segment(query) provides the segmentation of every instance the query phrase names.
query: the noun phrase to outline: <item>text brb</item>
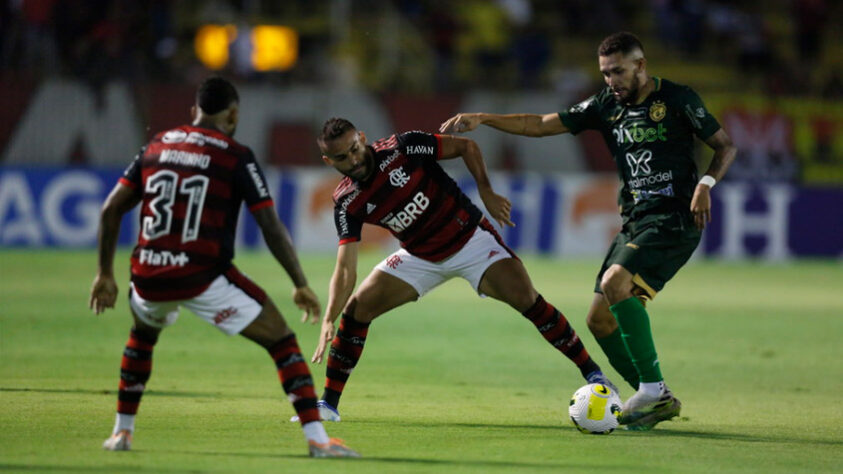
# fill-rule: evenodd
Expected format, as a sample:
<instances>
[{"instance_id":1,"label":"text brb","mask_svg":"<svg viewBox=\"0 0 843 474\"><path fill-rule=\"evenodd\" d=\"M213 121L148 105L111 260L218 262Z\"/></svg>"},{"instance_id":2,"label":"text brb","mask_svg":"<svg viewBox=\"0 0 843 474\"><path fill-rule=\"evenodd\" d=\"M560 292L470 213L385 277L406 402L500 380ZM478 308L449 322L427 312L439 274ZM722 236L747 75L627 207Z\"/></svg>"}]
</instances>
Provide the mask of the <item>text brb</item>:
<instances>
[{"instance_id":1,"label":"text brb","mask_svg":"<svg viewBox=\"0 0 843 474\"><path fill-rule=\"evenodd\" d=\"M418 192L413 198L411 202L407 203L402 210L393 215L386 218L384 224L390 228L393 232L401 232L407 229L427 208L430 202L429 198L425 196L423 192Z\"/></svg>"}]
</instances>

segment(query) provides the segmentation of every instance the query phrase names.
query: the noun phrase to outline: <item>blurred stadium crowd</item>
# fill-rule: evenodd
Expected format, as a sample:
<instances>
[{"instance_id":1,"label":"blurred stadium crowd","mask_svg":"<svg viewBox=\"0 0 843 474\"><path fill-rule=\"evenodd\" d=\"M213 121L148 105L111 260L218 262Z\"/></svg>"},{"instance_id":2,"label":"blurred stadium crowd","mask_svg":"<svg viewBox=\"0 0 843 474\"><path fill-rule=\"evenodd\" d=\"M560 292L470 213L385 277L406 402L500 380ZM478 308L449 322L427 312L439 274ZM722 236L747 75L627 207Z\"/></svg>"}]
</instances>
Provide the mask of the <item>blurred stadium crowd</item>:
<instances>
[{"instance_id":1,"label":"blurred stadium crowd","mask_svg":"<svg viewBox=\"0 0 843 474\"><path fill-rule=\"evenodd\" d=\"M467 103L459 98L481 90L503 97L523 97L540 93L557 98L547 108L552 111L587 97L602 85L596 65L596 46L606 34L623 29L636 32L644 40L650 73L694 86L732 135L742 152L730 177L812 183L843 183L843 75L843 43L838 26L843 22L843 3L826 0L756 0L733 2L726 0L564 0L463 0L451 2L428 0L182 0L3 0L0 4L0 80L27 85L53 79L84 84L101 101L109 84L124 83L136 89L148 84L181 84L191 88L212 71L196 54L196 34L205 25L233 25L239 33L229 41L225 63L217 71L242 84L283 90L289 86L326 87L365 91L382 97L400 95L418 99L393 108L405 111L432 97L459 109ZM257 25L285 25L297 33L294 64L282 70L258 71L254 66L252 41L246 33ZM614 167L604 147L585 137L580 170L609 171ZM491 166L517 170L529 165L509 158L505 149L490 157ZM0 122L0 145L11 137L19 117L7 111ZM3 91L4 110L24 110L15 92ZM453 111L444 108L415 115L447 115ZM140 120L147 125L159 125L149 118ZM6 146L6 163L14 145Z\"/></svg>"},{"instance_id":2,"label":"blurred stadium crowd","mask_svg":"<svg viewBox=\"0 0 843 474\"><path fill-rule=\"evenodd\" d=\"M733 88L753 88L773 95L810 96L838 99L843 95L840 34L834 27L840 23L843 4L825 0L783 0L732 2L727 0L614 0L597 2L586 0L463 0L456 2L425 0L295 0L187 1L161 0L3 0L0 30L0 64L3 70L40 76L59 74L83 79L94 85L116 78L132 81L185 81L207 73L193 54L193 36L202 24L285 24L299 32L299 63L287 72L257 73L234 59L225 71L245 81L301 81L323 83L342 79L379 91L450 92L480 86L506 90L545 88L598 79L593 58L596 43L604 35L620 29L634 30L643 37L648 54L676 75L687 61L702 63Z\"/></svg>"}]
</instances>

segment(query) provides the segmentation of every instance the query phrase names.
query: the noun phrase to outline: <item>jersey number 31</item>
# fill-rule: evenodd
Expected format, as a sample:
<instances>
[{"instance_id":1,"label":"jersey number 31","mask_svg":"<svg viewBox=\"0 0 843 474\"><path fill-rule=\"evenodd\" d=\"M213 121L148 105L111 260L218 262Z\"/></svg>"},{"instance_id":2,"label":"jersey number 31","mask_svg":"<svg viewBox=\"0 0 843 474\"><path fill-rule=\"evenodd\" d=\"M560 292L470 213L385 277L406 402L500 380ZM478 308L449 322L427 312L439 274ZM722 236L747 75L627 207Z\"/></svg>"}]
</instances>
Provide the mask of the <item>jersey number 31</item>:
<instances>
[{"instance_id":1,"label":"jersey number 31","mask_svg":"<svg viewBox=\"0 0 843 474\"><path fill-rule=\"evenodd\" d=\"M186 208L182 232L182 242L194 241L198 239L201 216L207 191L209 180L208 176L195 175L179 181L179 174L169 170L160 170L147 179L145 189L146 193L155 195L148 204L152 215L143 218L142 227L142 237L147 240L152 240L170 233L173 219L173 207L177 198L177 194L186 195L188 200Z\"/></svg>"}]
</instances>

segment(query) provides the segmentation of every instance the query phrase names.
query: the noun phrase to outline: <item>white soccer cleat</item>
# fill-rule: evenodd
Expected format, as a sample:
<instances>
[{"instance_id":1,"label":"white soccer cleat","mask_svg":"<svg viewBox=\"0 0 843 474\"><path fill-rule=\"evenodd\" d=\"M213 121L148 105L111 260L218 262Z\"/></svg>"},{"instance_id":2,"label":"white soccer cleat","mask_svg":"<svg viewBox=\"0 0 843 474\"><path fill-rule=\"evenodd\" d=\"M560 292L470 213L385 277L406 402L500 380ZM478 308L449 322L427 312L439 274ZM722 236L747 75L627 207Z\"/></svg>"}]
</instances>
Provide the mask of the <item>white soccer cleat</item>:
<instances>
[{"instance_id":1,"label":"white soccer cleat","mask_svg":"<svg viewBox=\"0 0 843 474\"><path fill-rule=\"evenodd\" d=\"M335 438L330 438L329 442L321 444L314 441L309 441L309 453L311 457L318 458L357 458L361 457L359 453L346 446L342 440Z\"/></svg>"},{"instance_id":2,"label":"white soccer cleat","mask_svg":"<svg viewBox=\"0 0 843 474\"><path fill-rule=\"evenodd\" d=\"M317 403L317 408L319 412L321 422L322 421L328 421L337 422L341 421L341 419L337 409L332 406L323 400L319 400ZM295 415L289 420L292 422L299 422L299 415Z\"/></svg>"},{"instance_id":3,"label":"white soccer cleat","mask_svg":"<svg viewBox=\"0 0 843 474\"><path fill-rule=\"evenodd\" d=\"M626 425L626 430L637 431L646 431L650 430L658 423L672 419L680 414L682 405L680 401L675 397L670 389L664 386L661 393L658 397L647 397L638 391L624 403L622 414L619 420L620 424Z\"/></svg>"},{"instance_id":4,"label":"white soccer cleat","mask_svg":"<svg viewBox=\"0 0 843 474\"><path fill-rule=\"evenodd\" d=\"M132 432L128 430L121 430L104 441L103 445L103 449L111 451L128 451L131 449L132 437Z\"/></svg>"}]
</instances>

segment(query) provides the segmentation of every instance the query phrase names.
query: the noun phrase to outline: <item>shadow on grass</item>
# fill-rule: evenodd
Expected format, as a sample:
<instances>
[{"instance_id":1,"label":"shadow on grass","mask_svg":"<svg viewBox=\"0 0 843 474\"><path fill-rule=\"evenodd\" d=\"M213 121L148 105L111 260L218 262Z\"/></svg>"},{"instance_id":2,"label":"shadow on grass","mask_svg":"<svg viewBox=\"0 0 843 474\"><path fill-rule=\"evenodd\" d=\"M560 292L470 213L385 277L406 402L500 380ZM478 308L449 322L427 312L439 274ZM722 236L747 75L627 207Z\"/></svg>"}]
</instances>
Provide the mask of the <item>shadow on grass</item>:
<instances>
[{"instance_id":1,"label":"shadow on grass","mask_svg":"<svg viewBox=\"0 0 843 474\"><path fill-rule=\"evenodd\" d=\"M793 433L784 434L781 436L774 436L756 435L736 433L725 433L698 431L672 430L655 430L644 433L637 433L625 432L632 435L651 436L669 438L692 438L712 440L718 440L737 441L751 443L766 443L823 445L834 446L843 446L843 440L837 439L797 438Z\"/></svg>"},{"instance_id":2,"label":"shadow on grass","mask_svg":"<svg viewBox=\"0 0 843 474\"><path fill-rule=\"evenodd\" d=\"M372 469L389 469L388 464L405 464L426 466L455 467L519 468L544 469L556 471L563 469L580 471L591 470L595 468L594 464L569 463L561 462L532 462L456 459L434 459L419 457L412 458L402 457L371 457L364 454L360 459L320 459L319 462L334 462L375 463L382 465ZM213 456L282 459L311 459L306 455L281 454L271 453L180 451L153 450L149 452L188 455ZM600 466L601 471L613 470L613 466ZM626 471L629 469L618 466L617 471Z\"/></svg>"},{"instance_id":3,"label":"shadow on grass","mask_svg":"<svg viewBox=\"0 0 843 474\"><path fill-rule=\"evenodd\" d=\"M195 470L180 469L176 470L168 469L163 469L157 466L147 468L136 465L127 466L121 465L79 466L36 464L0 464L0 471L21 472L33 471L40 472L48 472L52 471L59 472L104 472L108 473L121 472L135 472L176 473L199 472Z\"/></svg>"},{"instance_id":4,"label":"shadow on grass","mask_svg":"<svg viewBox=\"0 0 843 474\"><path fill-rule=\"evenodd\" d=\"M235 399L268 399L273 397L252 395L232 394L224 394L221 392L201 392L179 391L166 391L150 389L144 392L144 396L157 396L187 398L224 398L228 400ZM73 394L92 395L117 395L117 390L69 388L65 389L13 387L0 387L0 392L18 392L41 393Z\"/></svg>"},{"instance_id":5,"label":"shadow on grass","mask_svg":"<svg viewBox=\"0 0 843 474\"><path fill-rule=\"evenodd\" d=\"M561 428L559 424L540 425L536 424L521 424L478 423L462 422L451 422L401 421L401 425L407 427L438 428L450 427L451 428L460 428L501 429L523 429L549 431L557 431ZM367 424L378 425L388 423L390 421L364 420L354 420L353 424Z\"/></svg>"},{"instance_id":6,"label":"shadow on grass","mask_svg":"<svg viewBox=\"0 0 843 474\"><path fill-rule=\"evenodd\" d=\"M843 440L839 439L807 438L799 438L793 433L787 433L780 436L697 431L683 430L678 426L679 430L656 430L645 432L632 432L621 429L614 433L621 433L625 436L635 436L667 438L695 438L699 439L737 441L751 443L804 444L816 445L843 446ZM520 429L540 431L550 431L557 432L562 429L573 427L553 424L549 425L526 425L483 423L402 421L402 426L427 428L462 428L501 429ZM377 425L387 423L386 421L368 420L355 420L354 424L366 424Z\"/></svg>"}]
</instances>

